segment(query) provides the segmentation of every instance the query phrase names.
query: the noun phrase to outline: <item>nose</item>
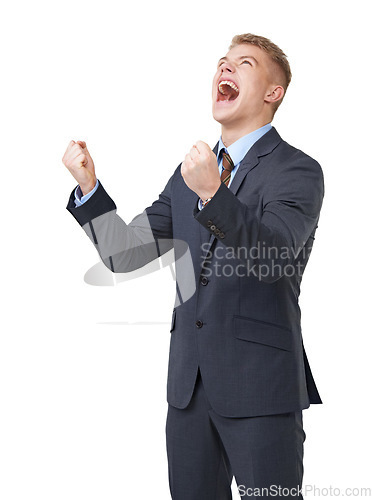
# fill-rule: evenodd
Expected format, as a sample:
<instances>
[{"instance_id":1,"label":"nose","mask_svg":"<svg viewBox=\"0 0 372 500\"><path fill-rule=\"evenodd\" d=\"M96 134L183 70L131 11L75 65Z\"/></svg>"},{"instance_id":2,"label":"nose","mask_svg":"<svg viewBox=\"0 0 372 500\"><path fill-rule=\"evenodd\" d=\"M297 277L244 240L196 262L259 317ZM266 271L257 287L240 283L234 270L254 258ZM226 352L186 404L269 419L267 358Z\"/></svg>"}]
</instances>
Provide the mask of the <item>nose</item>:
<instances>
[{"instance_id":1,"label":"nose","mask_svg":"<svg viewBox=\"0 0 372 500\"><path fill-rule=\"evenodd\" d=\"M230 73L234 71L233 65L231 63L227 62L223 62L221 65L220 70L221 68L221 73L225 72Z\"/></svg>"}]
</instances>

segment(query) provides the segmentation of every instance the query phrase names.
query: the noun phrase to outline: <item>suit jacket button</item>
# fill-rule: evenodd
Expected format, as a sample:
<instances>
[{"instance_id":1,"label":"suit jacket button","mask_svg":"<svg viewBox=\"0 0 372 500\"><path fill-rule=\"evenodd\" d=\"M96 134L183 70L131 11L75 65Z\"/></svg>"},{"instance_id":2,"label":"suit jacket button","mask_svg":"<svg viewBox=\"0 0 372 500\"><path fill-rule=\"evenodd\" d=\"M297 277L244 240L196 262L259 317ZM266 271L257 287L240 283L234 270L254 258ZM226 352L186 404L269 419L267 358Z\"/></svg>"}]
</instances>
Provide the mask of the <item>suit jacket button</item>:
<instances>
[{"instance_id":1,"label":"suit jacket button","mask_svg":"<svg viewBox=\"0 0 372 500\"><path fill-rule=\"evenodd\" d=\"M226 235L222 232L221 231L219 235L220 237L221 238L223 239L225 236Z\"/></svg>"},{"instance_id":2,"label":"suit jacket button","mask_svg":"<svg viewBox=\"0 0 372 500\"><path fill-rule=\"evenodd\" d=\"M201 320L197 320L196 323L197 328L201 328L203 326L203 322Z\"/></svg>"},{"instance_id":3,"label":"suit jacket button","mask_svg":"<svg viewBox=\"0 0 372 500\"><path fill-rule=\"evenodd\" d=\"M207 225L209 228L211 226L213 222L211 221L213 220L208 220Z\"/></svg>"},{"instance_id":4,"label":"suit jacket button","mask_svg":"<svg viewBox=\"0 0 372 500\"><path fill-rule=\"evenodd\" d=\"M220 233L220 231L217 227L216 230L215 229L214 233L217 237Z\"/></svg>"},{"instance_id":5,"label":"suit jacket button","mask_svg":"<svg viewBox=\"0 0 372 500\"><path fill-rule=\"evenodd\" d=\"M213 223L210 227L210 228L213 232L216 228L216 227Z\"/></svg>"},{"instance_id":6,"label":"suit jacket button","mask_svg":"<svg viewBox=\"0 0 372 500\"><path fill-rule=\"evenodd\" d=\"M202 276L200 282L201 280L201 284L204 286L206 286L208 284L209 280L206 276Z\"/></svg>"}]
</instances>

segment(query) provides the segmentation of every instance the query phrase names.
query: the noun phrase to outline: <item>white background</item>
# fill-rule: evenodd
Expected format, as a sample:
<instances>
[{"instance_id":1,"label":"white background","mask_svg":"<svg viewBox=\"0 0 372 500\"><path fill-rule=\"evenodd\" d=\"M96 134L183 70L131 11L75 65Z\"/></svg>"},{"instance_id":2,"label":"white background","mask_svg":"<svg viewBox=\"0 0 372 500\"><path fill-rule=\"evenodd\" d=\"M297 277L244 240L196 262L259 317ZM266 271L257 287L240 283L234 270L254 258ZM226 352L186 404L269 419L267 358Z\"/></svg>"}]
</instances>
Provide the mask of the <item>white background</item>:
<instances>
[{"instance_id":1,"label":"white background","mask_svg":"<svg viewBox=\"0 0 372 500\"><path fill-rule=\"evenodd\" d=\"M92 2L77 0L60 2L16 2L3 8L0 21L1 51L1 86L2 320L0 354L0 499L23 500L169 498L165 442L166 382L171 317L175 288L169 268L113 287L93 287L83 282L84 273L99 260L95 248L65 207L75 182L61 162L70 139L86 141L95 163L97 175L127 222L155 200L196 139L202 139L213 147L219 137L219 126L211 117L211 84L217 60L226 53L233 34L251 32L269 37L287 53L293 71L293 80L273 123L283 139L317 159L324 169L326 193L313 251L303 280L301 297L303 336L311 365L324 404L303 411L306 435L304 485L338 488L372 486L370 475L371 418L370 235L370 169L371 59L370 22L367 2L306 2L192 1Z\"/></svg>"}]
</instances>

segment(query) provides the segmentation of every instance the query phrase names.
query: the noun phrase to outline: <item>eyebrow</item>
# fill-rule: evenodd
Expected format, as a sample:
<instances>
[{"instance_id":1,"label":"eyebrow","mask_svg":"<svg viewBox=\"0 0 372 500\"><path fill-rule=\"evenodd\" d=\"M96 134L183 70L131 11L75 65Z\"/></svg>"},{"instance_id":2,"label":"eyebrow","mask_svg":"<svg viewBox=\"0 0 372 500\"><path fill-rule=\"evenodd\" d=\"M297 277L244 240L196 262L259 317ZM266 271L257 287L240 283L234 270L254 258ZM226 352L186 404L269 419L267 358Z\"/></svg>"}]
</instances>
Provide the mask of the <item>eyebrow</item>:
<instances>
[{"instance_id":1,"label":"eyebrow","mask_svg":"<svg viewBox=\"0 0 372 500\"><path fill-rule=\"evenodd\" d=\"M258 66L258 61L254 58L256 57L245 55L247 56L241 56L237 59L240 60L246 59L250 59L254 60L254 61ZM227 61L228 60L227 57L222 57L218 62L218 64L223 61Z\"/></svg>"}]
</instances>

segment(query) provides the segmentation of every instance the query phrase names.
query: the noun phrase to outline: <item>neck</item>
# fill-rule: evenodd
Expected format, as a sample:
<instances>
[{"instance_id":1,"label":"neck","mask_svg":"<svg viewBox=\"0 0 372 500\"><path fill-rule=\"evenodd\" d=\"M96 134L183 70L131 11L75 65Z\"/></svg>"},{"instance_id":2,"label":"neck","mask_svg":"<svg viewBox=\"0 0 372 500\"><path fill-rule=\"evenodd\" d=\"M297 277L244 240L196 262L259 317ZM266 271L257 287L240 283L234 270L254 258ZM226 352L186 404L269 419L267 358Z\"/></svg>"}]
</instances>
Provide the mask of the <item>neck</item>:
<instances>
[{"instance_id":1,"label":"neck","mask_svg":"<svg viewBox=\"0 0 372 500\"><path fill-rule=\"evenodd\" d=\"M228 124L221 124L221 136L223 144L228 147L242 137L256 130L269 123L272 120L266 119L258 119L258 120L248 123L243 126L239 125L239 126L233 125L229 126Z\"/></svg>"}]
</instances>

